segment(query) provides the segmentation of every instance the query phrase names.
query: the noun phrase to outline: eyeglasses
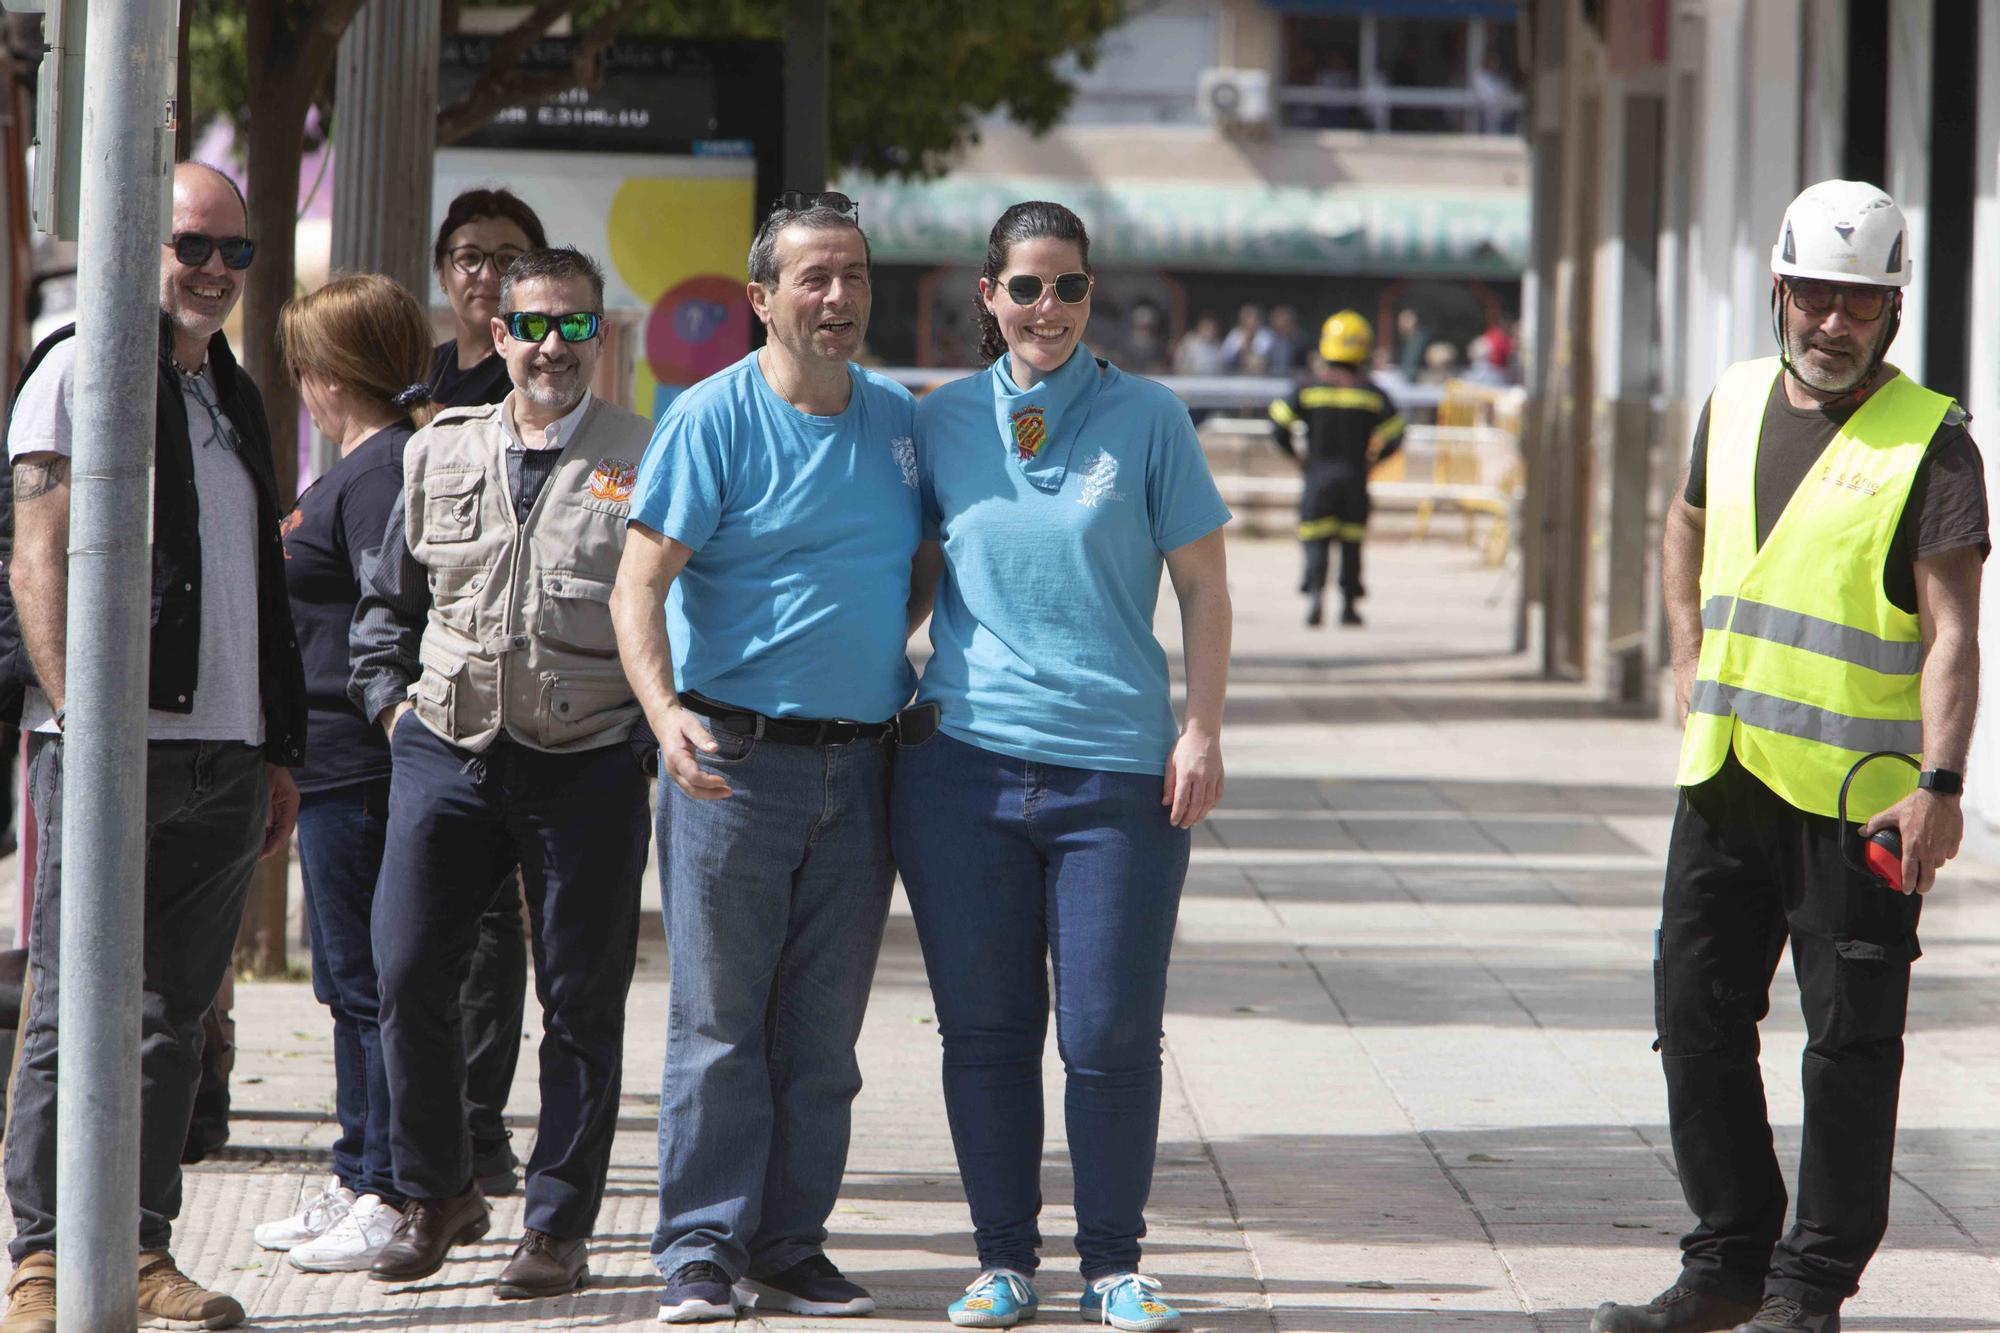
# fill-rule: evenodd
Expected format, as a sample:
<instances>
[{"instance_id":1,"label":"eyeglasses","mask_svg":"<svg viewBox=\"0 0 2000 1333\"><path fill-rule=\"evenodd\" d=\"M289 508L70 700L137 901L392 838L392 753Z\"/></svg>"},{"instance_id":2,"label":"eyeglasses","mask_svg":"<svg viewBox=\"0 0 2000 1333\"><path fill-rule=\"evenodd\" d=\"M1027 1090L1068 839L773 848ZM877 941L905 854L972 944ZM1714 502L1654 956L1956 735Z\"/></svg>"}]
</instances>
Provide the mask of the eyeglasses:
<instances>
[{"instance_id":1,"label":"eyeglasses","mask_svg":"<svg viewBox=\"0 0 2000 1333\"><path fill-rule=\"evenodd\" d=\"M245 270L254 260L255 242L243 236L213 237L199 232L182 232L173 235L170 242L178 261L187 267L198 268L206 264L211 256L219 250L226 267L233 270Z\"/></svg>"},{"instance_id":2,"label":"eyeglasses","mask_svg":"<svg viewBox=\"0 0 2000 1333\"><path fill-rule=\"evenodd\" d=\"M564 343L586 342L596 337L600 330L602 316L594 312L573 312L562 314L523 311L507 312L501 316L510 335L516 339L536 343L543 342L553 327Z\"/></svg>"},{"instance_id":3,"label":"eyeglasses","mask_svg":"<svg viewBox=\"0 0 2000 1333\"><path fill-rule=\"evenodd\" d=\"M800 212L818 208L825 208L858 220L859 208L858 202L839 192L826 192L812 193L788 190L781 193L773 206L775 211Z\"/></svg>"},{"instance_id":4,"label":"eyeglasses","mask_svg":"<svg viewBox=\"0 0 2000 1333\"><path fill-rule=\"evenodd\" d=\"M1787 282L1787 287L1791 301L1803 313L1810 316L1825 316L1839 303L1849 317L1861 322L1869 322L1881 317L1890 302L1891 290L1883 287L1843 284L1811 280Z\"/></svg>"},{"instance_id":5,"label":"eyeglasses","mask_svg":"<svg viewBox=\"0 0 2000 1333\"><path fill-rule=\"evenodd\" d=\"M524 252L519 248L505 245L489 252L475 245L465 244L450 250L446 256L457 271L467 276L475 276L490 262L496 275L504 275L513 262Z\"/></svg>"},{"instance_id":6,"label":"eyeglasses","mask_svg":"<svg viewBox=\"0 0 2000 1333\"><path fill-rule=\"evenodd\" d=\"M1059 275L1052 285L1059 302L1070 305L1079 304L1088 297L1093 279L1085 272L1072 272ZM1032 306L1040 300L1045 289L1045 282L1039 275L1021 274L1008 279L1004 285L1008 294L1015 304L1022 306Z\"/></svg>"}]
</instances>

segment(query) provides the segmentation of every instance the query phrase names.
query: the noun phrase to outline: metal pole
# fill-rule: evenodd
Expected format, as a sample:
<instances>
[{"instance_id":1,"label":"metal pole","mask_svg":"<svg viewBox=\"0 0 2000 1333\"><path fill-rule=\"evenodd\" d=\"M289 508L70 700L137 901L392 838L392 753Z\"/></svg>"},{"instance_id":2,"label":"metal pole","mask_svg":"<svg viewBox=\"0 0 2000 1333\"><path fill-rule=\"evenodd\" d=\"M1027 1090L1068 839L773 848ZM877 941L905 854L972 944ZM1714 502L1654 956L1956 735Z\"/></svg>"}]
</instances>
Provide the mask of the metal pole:
<instances>
[{"instance_id":1,"label":"metal pole","mask_svg":"<svg viewBox=\"0 0 2000 1333\"><path fill-rule=\"evenodd\" d=\"M784 114L784 188L812 192L823 191L828 183L830 160L829 119L830 92L829 19L827 0L788 0L785 25ZM760 211L766 201L758 200Z\"/></svg>"},{"instance_id":2,"label":"metal pole","mask_svg":"<svg viewBox=\"0 0 2000 1333\"><path fill-rule=\"evenodd\" d=\"M62 1047L58 1100L58 1328L61 1333L97 1333L135 1328L139 1175L140 1065L151 463L155 424L162 183L169 165L165 129L176 28L175 0L92 0L87 34L78 271L78 338L70 530L58 1020Z\"/></svg>"}]
</instances>

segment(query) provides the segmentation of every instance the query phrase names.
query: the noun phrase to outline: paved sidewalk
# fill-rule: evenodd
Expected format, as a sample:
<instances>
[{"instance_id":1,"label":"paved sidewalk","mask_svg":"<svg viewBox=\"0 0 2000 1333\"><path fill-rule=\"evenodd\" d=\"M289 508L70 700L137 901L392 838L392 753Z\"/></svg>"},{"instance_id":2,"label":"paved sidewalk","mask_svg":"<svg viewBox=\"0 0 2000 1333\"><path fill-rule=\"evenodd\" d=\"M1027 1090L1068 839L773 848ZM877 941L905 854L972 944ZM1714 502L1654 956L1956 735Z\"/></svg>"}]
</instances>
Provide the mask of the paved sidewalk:
<instances>
[{"instance_id":1,"label":"paved sidewalk","mask_svg":"<svg viewBox=\"0 0 2000 1333\"><path fill-rule=\"evenodd\" d=\"M1278 1333L1581 1330L1598 1299L1647 1297L1672 1278L1683 1211L1665 1143L1663 1088L1651 1036L1650 956L1676 735L1656 720L1607 718L1576 688L1539 682L1513 654L1503 577L1450 544L1372 550L1367 629L1305 631L1291 545L1239 541L1231 550L1238 630L1226 743L1230 780L1224 808L1200 833L1181 918L1167 1021L1167 1093L1146 1263L1200 1328ZM555 1302L499 1303L491 1283L521 1230L518 1200L501 1204L493 1236L411 1289L297 1273L249 1242L252 1223L285 1212L326 1168L331 1099L328 1024L302 983L240 986L235 1144L193 1170L176 1248L185 1268L238 1294L260 1328L306 1331L486 1326L638 1327L653 1320L659 1286L645 1259L655 1209L653 1129L664 1023L664 949L647 942L631 1003L625 1108L589 1289ZM1894 1217L1886 1246L1844 1322L1851 1331L2000 1329L2000 910L1993 877L1959 870L1931 898L1917 972ZM930 1003L907 909L893 915L861 1054L867 1078L831 1253L883 1302L869 1329L943 1327L940 1310L970 1276L970 1235L942 1114ZM1044 1323L1074 1323L1077 1295L1058 1067L1051 1058ZM1783 1154L1796 1155L1799 1023L1787 968L1767 1028L1767 1081ZM524 1153L535 1107L531 1049L513 1103Z\"/></svg>"}]
</instances>

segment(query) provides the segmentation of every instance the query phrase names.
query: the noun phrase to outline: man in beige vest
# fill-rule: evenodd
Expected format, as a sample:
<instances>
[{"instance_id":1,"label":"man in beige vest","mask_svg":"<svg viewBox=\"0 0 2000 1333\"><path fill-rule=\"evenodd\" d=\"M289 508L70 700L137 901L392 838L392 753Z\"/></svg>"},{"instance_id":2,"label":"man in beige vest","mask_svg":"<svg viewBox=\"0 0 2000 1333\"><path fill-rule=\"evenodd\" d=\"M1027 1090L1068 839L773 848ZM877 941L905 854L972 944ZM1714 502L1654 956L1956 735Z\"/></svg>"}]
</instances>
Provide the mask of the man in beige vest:
<instances>
[{"instance_id":1,"label":"man in beige vest","mask_svg":"<svg viewBox=\"0 0 2000 1333\"><path fill-rule=\"evenodd\" d=\"M646 779L629 737L640 714L621 667L607 604L624 542L632 483L651 428L638 416L593 398L588 387L598 354L603 284L597 265L574 249L530 250L508 269L493 330L515 388L500 404L447 410L405 446L403 495L364 587L353 633L352 698L390 731L394 798L373 914L395 1182L409 1203L370 1272L380 1282L413 1282L438 1270L451 1246L483 1237L490 1217L476 1184L461 1107L465 1076L458 1001L481 915L517 864L522 871L534 926L532 947L544 1018L539 1129L525 1184L525 1237L495 1288L502 1299L557 1295L576 1289L586 1274L588 1240L602 1198L619 1097L624 1008L635 959L639 890L649 838Z\"/></svg>"}]
</instances>

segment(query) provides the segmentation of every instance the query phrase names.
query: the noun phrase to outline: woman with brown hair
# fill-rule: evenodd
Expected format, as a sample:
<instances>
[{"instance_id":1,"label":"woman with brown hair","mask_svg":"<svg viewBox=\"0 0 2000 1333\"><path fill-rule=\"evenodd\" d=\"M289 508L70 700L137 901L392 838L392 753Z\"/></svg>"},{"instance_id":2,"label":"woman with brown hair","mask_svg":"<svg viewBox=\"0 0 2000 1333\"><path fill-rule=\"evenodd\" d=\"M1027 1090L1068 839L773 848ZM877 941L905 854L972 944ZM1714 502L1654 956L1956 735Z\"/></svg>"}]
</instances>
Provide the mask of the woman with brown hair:
<instances>
[{"instance_id":1,"label":"woman with brown hair","mask_svg":"<svg viewBox=\"0 0 2000 1333\"><path fill-rule=\"evenodd\" d=\"M428 381L435 401L442 406L468 406L502 401L511 387L504 361L496 354L491 322L498 312L500 283L512 261L527 250L546 248L545 230L533 209L507 189L474 188L453 198L434 241L434 268L440 288L452 308L457 334L435 348Z\"/></svg>"},{"instance_id":2,"label":"woman with brown hair","mask_svg":"<svg viewBox=\"0 0 2000 1333\"><path fill-rule=\"evenodd\" d=\"M414 297L386 276L359 274L340 277L283 307L279 331L285 364L317 428L340 445L341 459L305 492L283 526L288 588L307 680L309 743L306 765L296 773L301 795L299 843L306 909L310 915L314 992L333 1014L338 1138L333 1148L334 1173L296 1215L257 1226L254 1237L263 1248L288 1251L291 1264L305 1271L365 1270L392 1232L402 1200L394 1190L388 1137L389 1091L380 1048L377 981L370 939L371 906L384 846L390 775L389 747L383 733L348 699L348 631L359 595L359 573L380 546L393 503L401 492L403 445L433 414L427 377L431 352L429 319Z\"/></svg>"}]
</instances>

